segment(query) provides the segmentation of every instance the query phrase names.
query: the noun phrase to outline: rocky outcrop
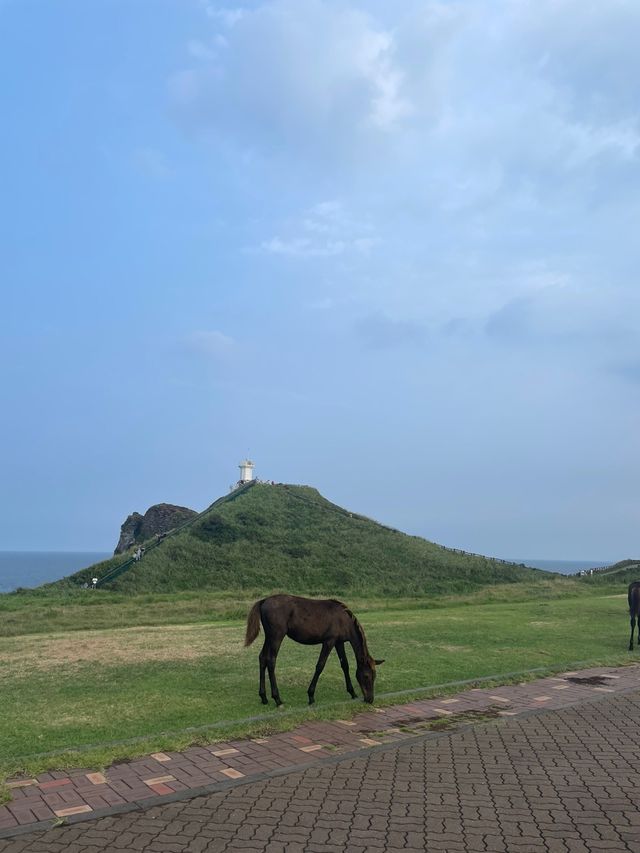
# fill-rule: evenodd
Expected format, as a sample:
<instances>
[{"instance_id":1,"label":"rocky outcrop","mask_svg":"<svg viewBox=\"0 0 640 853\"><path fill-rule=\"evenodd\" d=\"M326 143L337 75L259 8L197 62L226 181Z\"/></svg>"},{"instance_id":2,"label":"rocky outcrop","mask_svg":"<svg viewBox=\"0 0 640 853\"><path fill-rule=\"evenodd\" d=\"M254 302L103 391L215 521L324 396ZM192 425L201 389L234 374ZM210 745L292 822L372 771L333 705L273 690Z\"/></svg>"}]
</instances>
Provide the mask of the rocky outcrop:
<instances>
[{"instance_id":1,"label":"rocky outcrop","mask_svg":"<svg viewBox=\"0 0 640 853\"><path fill-rule=\"evenodd\" d=\"M143 516L137 512L130 514L122 525L119 541L114 552L116 555L127 551L132 545L144 542L157 534L163 534L183 524L198 514L189 508L162 503L150 507Z\"/></svg>"}]
</instances>

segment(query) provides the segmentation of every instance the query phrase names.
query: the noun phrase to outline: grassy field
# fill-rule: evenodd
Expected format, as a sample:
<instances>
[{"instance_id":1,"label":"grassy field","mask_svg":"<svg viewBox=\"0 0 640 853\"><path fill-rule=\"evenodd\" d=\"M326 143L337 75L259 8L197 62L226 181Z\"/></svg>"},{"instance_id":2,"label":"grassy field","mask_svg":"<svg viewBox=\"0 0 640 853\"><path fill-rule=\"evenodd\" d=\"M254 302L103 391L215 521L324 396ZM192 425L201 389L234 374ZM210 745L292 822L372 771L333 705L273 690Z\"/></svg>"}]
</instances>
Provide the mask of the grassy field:
<instances>
[{"instance_id":1,"label":"grassy field","mask_svg":"<svg viewBox=\"0 0 640 853\"><path fill-rule=\"evenodd\" d=\"M182 747L197 740L213 740L244 732L286 727L310 715L343 716L360 708L360 703L341 704L347 699L337 658L332 655L317 689L318 711L306 709L306 692L318 650L285 641L278 662L279 679L286 710L284 714L269 706L266 719L246 723L246 718L265 713L257 697L257 656L261 642L243 649L244 614L251 599L192 596L144 596L122 602L117 595L75 599L4 596L0 608L0 670L2 674L2 701L0 705L0 774L35 773L47 768L71 766L98 767L118 758L155 750ZM495 588L458 600L380 602L349 599L366 629L372 653L387 660L379 670L376 700L385 702L384 694L448 682L541 667L560 670L583 660L618 664L640 656L626 652L628 622L625 595L616 587L576 593L575 583ZM196 732L184 730L215 725L225 720L230 726Z\"/></svg>"},{"instance_id":2,"label":"grassy field","mask_svg":"<svg viewBox=\"0 0 640 853\"><path fill-rule=\"evenodd\" d=\"M134 595L104 590L97 592L68 587L47 590L45 595L39 590L0 595L0 637L37 633L162 625L242 619L255 600L283 589L275 586L271 589L231 591L198 590L169 593L149 593ZM424 598L395 596L366 598L345 592L339 596L355 607L367 610L401 610L413 607L436 609L456 604L475 605L479 603L570 597L588 592L583 583L569 578L559 577L528 583L491 585L475 591Z\"/></svg>"}]
</instances>

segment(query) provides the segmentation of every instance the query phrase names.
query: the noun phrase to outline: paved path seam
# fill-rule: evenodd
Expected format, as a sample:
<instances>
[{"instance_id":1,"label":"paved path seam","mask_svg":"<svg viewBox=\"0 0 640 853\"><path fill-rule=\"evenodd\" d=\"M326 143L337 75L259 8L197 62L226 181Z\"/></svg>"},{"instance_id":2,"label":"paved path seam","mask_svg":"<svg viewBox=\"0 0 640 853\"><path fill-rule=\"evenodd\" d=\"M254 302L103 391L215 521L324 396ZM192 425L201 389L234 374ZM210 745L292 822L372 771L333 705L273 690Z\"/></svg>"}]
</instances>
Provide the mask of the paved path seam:
<instances>
[{"instance_id":1,"label":"paved path seam","mask_svg":"<svg viewBox=\"0 0 640 853\"><path fill-rule=\"evenodd\" d=\"M640 666L633 665L619 668L597 667L514 685L471 689L452 696L420 700L380 709L372 707L350 720L309 721L288 732L271 736L191 747L181 752L158 752L130 762L118 763L100 773L85 770L45 773L30 779L20 778L9 780L13 800L0 808L0 839L49 827L56 822L72 823L175 802L253 782L351 758L363 750L379 750L443 735L454 726L457 731L480 720L529 716L543 709L560 710L589 700L604 699L638 689Z\"/></svg>"}]
</instances>

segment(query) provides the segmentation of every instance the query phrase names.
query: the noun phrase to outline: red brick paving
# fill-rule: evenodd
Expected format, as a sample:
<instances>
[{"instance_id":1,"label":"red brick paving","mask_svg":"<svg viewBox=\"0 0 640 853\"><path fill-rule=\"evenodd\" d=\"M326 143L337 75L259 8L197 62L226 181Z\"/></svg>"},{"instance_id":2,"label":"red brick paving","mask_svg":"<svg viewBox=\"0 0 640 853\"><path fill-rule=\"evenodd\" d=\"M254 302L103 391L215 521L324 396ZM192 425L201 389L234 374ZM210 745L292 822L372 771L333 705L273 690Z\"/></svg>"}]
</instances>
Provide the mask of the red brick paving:
<instances>
[{"instance_id":1,"label":"red brick paving","mask_svg":"<svg viewBox=\"0 0 640 853\"><path fill-rule=\"evenodd\" d=\"M267 737L190 747L182 752L157 753L126 763L115 764L101 774L84 771L44 773L32 780L9 780L13 800L0 808L0 837L6 837L26 827L67 815L97 816L115 806L139 803L152 804L156 798L236 780L245 783L272 771L304 767L324 757L353 754L380 744L397 742L414 737L435 719L447 720L471 712L499 715L507 720L535 710L566 708L591 698L623 694L639 686L640 665L617 668L594 668L517 685L469 689L454 696L420 700L386 708L368 708L351 720L307 722L292 731ZM573 675L582 679L600 675L605 684L575 683L569 680Z\"/></svg>"},{"instance_id":2,"label":"red brick paving","mask_svg":"<svg viewBox=\"0 0 640 853\"><path fill-rule=\"evenodd\" d=\"M640 689L591 696L558 711L539 707L526 715L440 733L430 732L353 754L333 756L302 767L237 783L177 802L148 801L131 811L87 821L83 813L67 818L70 824L0 840L0 853L277 853L537 853L636 853L640 848L640 794L637 780L640 763Z\"/></svg>"}]
</instances>

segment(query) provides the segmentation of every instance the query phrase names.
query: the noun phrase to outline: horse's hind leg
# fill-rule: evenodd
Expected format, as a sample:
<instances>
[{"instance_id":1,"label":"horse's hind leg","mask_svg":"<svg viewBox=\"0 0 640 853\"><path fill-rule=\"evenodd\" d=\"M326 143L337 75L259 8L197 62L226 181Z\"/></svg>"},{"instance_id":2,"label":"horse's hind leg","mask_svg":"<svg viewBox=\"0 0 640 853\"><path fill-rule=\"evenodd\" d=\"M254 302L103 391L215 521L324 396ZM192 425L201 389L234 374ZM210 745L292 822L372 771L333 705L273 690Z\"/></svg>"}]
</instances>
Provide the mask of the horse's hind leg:
<instances>
[{"instance_id":1,"label":"horse's hind leg","mask_svg":"<svg viewBox=\"0 0 640 853\"><path fill-rule=\"evenodd\" d=\"M349 665L345 649L344 642L338 642L336 645L336 649L344 675L346 688L352 698L356 698L356 693L350 678Z\"/></svg>"},{"instance_id":2,"label":"horse's hind leg","mask_svg":"<svg viewBox=\"0 0 640 853\"><path fill-rule=\"evenodd\" d=\"M314 696L317 683L320 676L326 664L326 662L334 646L334 640L330 640L324 642L319 656L314 675L308 689L309 704L313 704L315 700Z\"/></svg>"},{"instance_id":3,"label":"horse's hind leg","mask_svg":"<svg viewBox=\"0 0 640 853\"><path fill-rule=\"evenodd\" d=\"M633 613L630 620L631 628L631 633L629 645L629 651L633 651L633 643L634 629L636 625L636 617ZM638 635L639 639L638 641L640 646L640 626L638 630Z\"/></svg>"},{"instance_id":4,"label":"horse's hind leg","mask_svg":"<svg viewBox=\"0 0 640 853\"><path fill-rule=\"evenodd\" d=\"M271 639L269 643L265 643L265 662L269 677L271 689L271 694L277 706L281 706L282 702L279 692L275 674L275 668L276 660L283 637L282 636L277 639ZM264 702L266 698L266 693L262 701Z\"/></svg>"},{"instance_id":5,"label":"horse's hind leg","mask_svg":"<svg viewBox=\"0 0 640 853\"><path fill-rule=\"evenodd\" d=\"M265 678L268 656L268 642L266 638L259 656L259 695L263 704L268 704L268 700L266 695Z\"/></svg>"}]
</instances>

